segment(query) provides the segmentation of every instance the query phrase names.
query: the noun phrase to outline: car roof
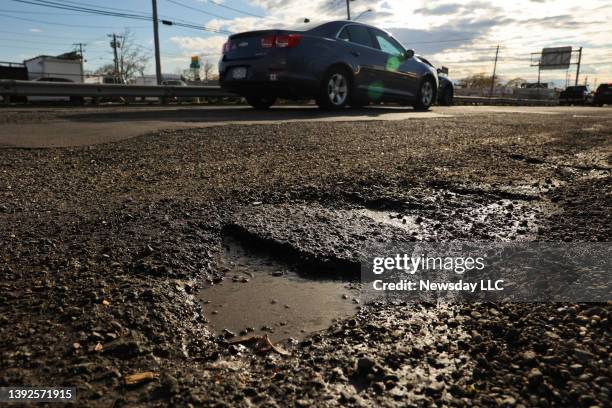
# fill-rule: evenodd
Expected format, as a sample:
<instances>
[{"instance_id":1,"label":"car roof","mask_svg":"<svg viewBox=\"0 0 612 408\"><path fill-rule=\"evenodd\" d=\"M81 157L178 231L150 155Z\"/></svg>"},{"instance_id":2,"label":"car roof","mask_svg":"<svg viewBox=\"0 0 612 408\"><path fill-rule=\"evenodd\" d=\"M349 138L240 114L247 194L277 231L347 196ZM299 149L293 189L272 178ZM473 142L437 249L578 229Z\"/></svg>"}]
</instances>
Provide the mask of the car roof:
<instances>
[{"instance_id":1,"label":"car roof","mask_svg":"<svg viewBox=\"0 0 612 408\"><path fill-rule=\"evenodd\" d=\"M362 26L368 28L380 30L386 33L391 36L393 35L385 30L381 28L370 25L363 23L351 20L337 20L323 23L322 23L313 28L305 31L315 34L320 34L325 33L325 36L331 37L335 37L338 32L346 25L355 25Z\"/></svg>"}]
</instances>

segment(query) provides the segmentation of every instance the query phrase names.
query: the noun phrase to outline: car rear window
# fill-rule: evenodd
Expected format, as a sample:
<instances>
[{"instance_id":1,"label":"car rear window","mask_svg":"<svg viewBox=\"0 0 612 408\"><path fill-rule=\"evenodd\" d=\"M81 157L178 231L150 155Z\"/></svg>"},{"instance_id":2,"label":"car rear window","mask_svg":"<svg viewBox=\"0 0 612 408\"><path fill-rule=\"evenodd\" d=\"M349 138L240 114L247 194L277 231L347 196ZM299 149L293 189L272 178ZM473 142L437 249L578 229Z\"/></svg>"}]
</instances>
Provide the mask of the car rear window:
<instances>
[{"instance_id":1,"label":"car rear window","mask_svg":"<svg viewBox=\"0 0 612 408\"><path fill-rule=\"evenodd\" d=\"M353 26L349 26L346 28L348 32L349 40L351 42L370 47L375 48L372 38L367 28L360 26L355 25Z\"/></svg>"}]
</instances>

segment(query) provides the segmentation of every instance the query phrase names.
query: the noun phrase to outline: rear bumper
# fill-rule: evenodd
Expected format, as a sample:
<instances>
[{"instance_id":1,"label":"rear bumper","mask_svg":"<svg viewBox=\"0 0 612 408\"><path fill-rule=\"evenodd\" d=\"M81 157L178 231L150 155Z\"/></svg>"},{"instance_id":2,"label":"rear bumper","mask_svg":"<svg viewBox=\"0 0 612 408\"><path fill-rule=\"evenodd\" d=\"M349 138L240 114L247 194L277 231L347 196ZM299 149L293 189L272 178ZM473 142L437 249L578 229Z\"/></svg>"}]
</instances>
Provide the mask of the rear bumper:
<instances>
[{"instance_id":1,"label":"rear bumper","mask_svg":"<svg viewBox=\"0 0 612 408\"><path fill-rule=\"evenodd\" d=\"M291 99L297 99L315 97L317 85L306 85L304 82L297 79L282 79L284 80L266 81L254 81L250 80L240 81L220 81L220 86L225 90L243 96L256 96L273 95L279 97Z\"/></svg>"},{"instance_id":2,"label":"rear bumper","mask_svg":"<svg viewBox=\"0 0 612 408\"><path fill-rule=\"evenodd\" d=\"M284 61L275 61L271 63L264 60L246 60L229 62L221 61L219 65L219 78L220 86L225 90L244 96L253 96L272 95L293 99L312 97L316 96L319 84L316 74L303 70ZM242 79L232 79L232 69L240 67L247 69L246 77Z\"/></svg>"}]
</instances>

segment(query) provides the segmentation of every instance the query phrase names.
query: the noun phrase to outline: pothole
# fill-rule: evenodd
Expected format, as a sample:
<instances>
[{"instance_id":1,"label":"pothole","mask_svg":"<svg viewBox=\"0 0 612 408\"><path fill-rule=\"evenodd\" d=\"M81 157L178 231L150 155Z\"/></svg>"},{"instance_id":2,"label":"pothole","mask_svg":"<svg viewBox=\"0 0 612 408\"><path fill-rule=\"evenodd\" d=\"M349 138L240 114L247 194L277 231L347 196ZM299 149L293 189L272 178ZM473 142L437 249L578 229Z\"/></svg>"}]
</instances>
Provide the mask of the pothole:
<instances>
[{"instance_id":1,"label":"pothole","mask_svg":"<svg viewBox=\"0 0 612 408\"><path fill-rule=\"evenodd\" d=\"M290 338L300 339L311 333L328 328L334 321L355 315L358 309L359 285L358 281L345 279L341 272L331 277L327 273L325 280L315 266L310 270L300 270L265 253L248 249L233 238L227 238L223 245L223 252L220 256L219 269L225 273L225 279L220 283L206 287L199 292L197 298L203 303L206 316L212 331L229 337L238 336L267 334L272 341L276 342Z\"/></svg>"}]
</instances>

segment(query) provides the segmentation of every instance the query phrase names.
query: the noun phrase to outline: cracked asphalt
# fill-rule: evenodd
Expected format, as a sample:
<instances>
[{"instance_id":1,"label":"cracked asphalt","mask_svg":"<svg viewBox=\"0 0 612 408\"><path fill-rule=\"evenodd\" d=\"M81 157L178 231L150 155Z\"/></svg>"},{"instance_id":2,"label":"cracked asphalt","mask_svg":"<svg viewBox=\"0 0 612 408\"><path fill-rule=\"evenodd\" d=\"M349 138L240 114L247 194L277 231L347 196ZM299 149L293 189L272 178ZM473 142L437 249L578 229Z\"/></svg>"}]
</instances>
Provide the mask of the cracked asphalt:
<instances>
[{"instance_id":1,"label":"cracked asphalt","mask_svg":"<svg viewBox=\"0 0 612 408\"><path fill-rule=\"evenodd\" d=\"M214 333L206 325L211 308L195 299L206 286L225 281L227 270L218 266L223 243L228 236L284 262L308 262L333 275L338 267L351 267L361 243L372 239L445 241L466 239L609 242L611 237L611 199L612 109L458 107L433 110L441 114L410 117L409 111L389 118L348 114L323 122L315 112L285 108L268 113L263 122L242 108L223 110L195 120L202 110L163 109L152 113L140 108L88 110L0 110L0 301L0 385L77 386L78 406L545 406L610 406L610 323L612 304L420 304L384 303L362 304L354 317L338 320L330 328L285 345L289 355ZM366 216L364 211L390 212L419 222L413 232ZM147 380L130 385L129 374L151 372ZM56 136L45 141L45 126ZM28 134L23 118L35 129ZM94 122L98 133L87 133Z\"/></svg>"}]
</instances>

